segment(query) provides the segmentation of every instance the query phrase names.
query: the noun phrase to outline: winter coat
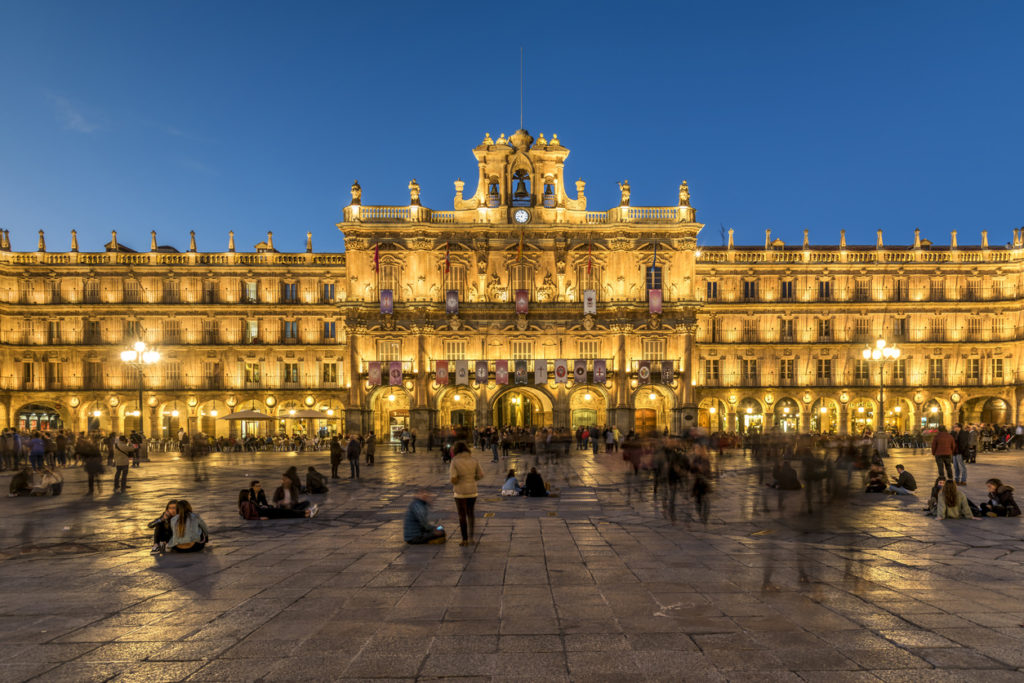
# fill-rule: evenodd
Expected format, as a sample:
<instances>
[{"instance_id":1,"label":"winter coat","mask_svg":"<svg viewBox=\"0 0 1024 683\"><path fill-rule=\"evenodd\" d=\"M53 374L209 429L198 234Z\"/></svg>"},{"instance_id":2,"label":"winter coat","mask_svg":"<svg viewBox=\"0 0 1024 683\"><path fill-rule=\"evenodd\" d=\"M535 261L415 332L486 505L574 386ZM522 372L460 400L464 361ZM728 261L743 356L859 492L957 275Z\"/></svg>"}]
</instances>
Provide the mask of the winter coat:
<instances>
[{"instance_id":1,"label":"winter coat","mask_svg":"<svg viewBox=\"0 0 1024 683\"><path fill-rule=\"evenodd\" d=\"M1002 485L989 495L989 502L995 508L1001 508L1005 510L1005 516L1012 517L1021 515L1021 511L1013 496L1013 487L1006 485Z\"/></svg>"},{"instance_id":2,"label":"winter coat","mask_svg":"<svg viewBox=\"0 0 1024 683\"><path fill-rule=\"evenodd\" d=\"M460 453L452 458L450 466L450 480L453 485L454 498L474 498L478 496L477 481L483 478L484 474L477 460L468 453Z\"/></svg>"}]
</instances>

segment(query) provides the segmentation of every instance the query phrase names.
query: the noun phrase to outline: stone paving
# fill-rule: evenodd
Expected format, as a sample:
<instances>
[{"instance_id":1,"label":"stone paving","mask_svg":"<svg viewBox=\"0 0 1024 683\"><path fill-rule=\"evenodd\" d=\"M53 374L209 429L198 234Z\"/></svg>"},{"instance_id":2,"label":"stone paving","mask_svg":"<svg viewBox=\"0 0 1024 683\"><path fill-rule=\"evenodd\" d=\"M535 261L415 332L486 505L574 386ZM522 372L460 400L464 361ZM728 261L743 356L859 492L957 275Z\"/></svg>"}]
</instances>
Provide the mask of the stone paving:
<instances>
[{"instance_id":1,"label":"stone paving","mask_svg":"<svg viewBox=\"0 0 1024 683\"><path fill-rule=\"evenodd\" d=\"M236 492L256 477L272 490L286 466L315 464L327 474L326 453L265 453L210 456L208 481L195 484L189 464L163 453L130 474L128 495L109 494L86 496L81 470L69 470L64 495L56 498L0 498L0 643L4 652L0 680L151 681L434 679L820 681L1024 681L1024 544L1021 518L939 522L922 515L923 498L854 493L847 504L830 506L824 516L801 515L799 493L780 513L775 495L764 496L750 462L739 452L721 458L709 525L694 521L691 503L681 499L677 524L668 521L646 482L632 480L617 455L576 455L559 463L538 463L559 496L546 499L502 499L496 493L510 463L523 475L536 460L529 455L494 464L485 456L476 545L405 546L400 521L411 492L423 484L439 493L433 512L458 534L445 473L436 454L402 455L378 451L377 466L362 468L363 479L333 482L317 519L244 522L235 511ZM186 497L212 528L212 544L203 554L150 557L146 523L159 514L166 499ZM970 472L969 497L983 499L983 480L993 475L1017 484L1024 456L984 454ZM900 452L887 465L903 460L926 492L935 471L931 458Z\"/></svg>"}]
</instances>

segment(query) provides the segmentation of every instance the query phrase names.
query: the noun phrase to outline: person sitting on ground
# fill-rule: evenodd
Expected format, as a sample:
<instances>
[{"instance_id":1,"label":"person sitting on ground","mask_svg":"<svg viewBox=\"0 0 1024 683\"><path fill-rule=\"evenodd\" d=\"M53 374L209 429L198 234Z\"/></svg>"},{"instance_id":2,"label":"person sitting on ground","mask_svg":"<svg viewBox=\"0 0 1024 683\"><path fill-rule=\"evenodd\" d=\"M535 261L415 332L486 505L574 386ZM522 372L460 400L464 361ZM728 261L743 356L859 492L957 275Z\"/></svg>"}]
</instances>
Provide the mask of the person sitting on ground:
<instances>
[{"instance_id":1,"label":"person sitting on ground","mask_svg":"<svg viewBox=\"0 0 1024 683\"><path fill-rule=\"evenodd\" d=\"M938 499L941 494L946 478L940 475L936 480L930 493L928 505L925 509L926 515L934 516L937 508Z\"/></svg>"},{"instance_id":2,"label":"person sitting on ground","mask_svg":"<svg viewBox=\"0 0 1024 683\"><path fill-rule=\"evenodd\" d=\"M50 496L61 495L63 484L63 476L57 471L45 465L41 471L37 473L33 480L33 487L31 493L34 496Z\"/></svg>"},{"instance_id":3,"label":"person sitting on ground","mask_svg":"<svg viewBox=\"0 0 1024 683\"><path fill-rule=\"evenodd\" d=\"M907 495L916 490L917 486L916 481L912 474L908 472L902 464L897 464L896 469L899 475L893 479L896 481L887 488L890 493L901 495Z\"/></svg>"},{"instance_id":4,"label":"person sitting on ground","mask_svg":"<svg viewBox=\"0 0 1024 683\"><path fill-rule=\"evenodd\" d=\"M324 494L328 492L328 488L326 484L326 478L313 467L309 465L306 477L306 489L309 494Z\"/></svg>"},{"instance_id":5,"label":"person sitting on ground","mask_svg":"<svg viewBox=\"0 0 1024 683\"><path fill-rule=\"evenodd\" d=\"M952 478L947 478L944 484L937 501L936 514L936 519L976 519L973 515L966 496L963 492L958 490L956 483Z\"/></svg>"},{"instance_id":6,"label":"person sitting on ground","mask_svg":"<svg viewBox=\"0 0 1024 683\"><path fill-rule=\"evenodd\" d=\"M154 530L153 537L153 545L151 549L151 554L157 554L165 552L167 544L173 537L173 533L170 525L170 521L177 513L177 500L170 500L165 507L165 509L161 516L150 522L147 526Z\"/></svg>"},{"instance_id":7,"label":"person sitting on ground","mask_svg":"<svg viewBox=\"0 0 1024 683\"><path fill-rule=\"evenodd\" d=\"M515 475L515 469L510 469L507 475L501 491L501 496L517 496L522 495L523 488L519 483Z\"/></svg>"},{"instance_id":8,"label":"person sitting on ground","mask_svg":"<svg viewBox=\"0 0 1024 683\"><path fill-rule=\"evenodd\" d=\"M880 461L876 459L872 463L867 474L867 485L865 489L865 493L875 493L887 491L887 479L884 467Z\"/></svg>"},{"instance_id":9,"label":"person sitting on ground","mask_svg":"<svg viewBox=\"0 0 1024 683\"><path fill-rule=\"evenodd\" d=\"M27 467L26 466L12 476L9 488L9 496L13 497L30 495L32 491L31 481L32 482L31 470Z\"/></svg>"},{"instance_id":10,"label":"person sitting on ground","mask_svg":"<svg viewBox=\"0 0 1024 683\"><path fill-rule=\"evenodd\" d=\"M248 489L249 495L249 500L255 504L257 508L262 509L271 507L268 501L265 493L259 480L252 480Z\"/></svg>"},{"instance_id":11,"label":"person sitting on ground","mask_svg":"<svg viewBox=\"0 0 1024 683\"><path fill-rule=\"evenodd\" d=\"M305 488L303 487L298 475L296 466L290 466L283 475L287 476L294 484L294 487L301 493L305 492Z\"/></svg>"},{"instance_id":12,"label":"person sitting on ground","mask_svg":"<svg viewBox=\"0 0 1024 683\"><path fill-rule=\"evenodd\" d=\"M319 508L315 506L303 510L269 506L266 502L266 498L259 481L253 481L249 489L243 489L239 490L238 509L241 518L248 520L260 520L298 518L311 518L317 514Z\"/></svg>"},{"instance_id":13,"label":"person sitting on ground","mask_svg":"<svg viewBox=\"0 0 1024 683\"><path fill-rule=\"evenodd\" d=\"M190 503L186 500L178 500L177 505L177 514L170 521L172 537L166 546L173 551L181 553L188 552L201 552L205 547L209 539L208 529L200 516L193 511Z\"/></svg>"},{"instance_id":14,"label":"person sitting on ground","mask_svg":"<svg viewBox=\"0 0 1024 683\"><path fill-rule=\"evenodd\" d=\"M282 484L276 489L272 499L274 506L279 509L298 511L306 511L308 507L311 514L303 516L315 516L318 512L318 506L315 505L311 506L309 501L299 501L299 488L286 472L282 477Z\"/></svg>"},{"instance_id":15,"label":"person sitting on ground","mask_svg":"<svg viewBox=\"0 0 1024 683\"><path fill-rule=\"evenodd\" d=\"M772 474L774 479L773 488L781 490L800 490L802 486L797 473L788 460L784 460L774 466Z\"/></svg>"},{"instance_id":16,"label":"person sitting on ground","mask_svg":"<svg viewBox=\"0 0 1024 683\"><path fill-rule=\"evenodd\" d=\"M1021 515L1021 511L1013 496L1013 487L1003 484L999 478L993 478L986 481L988 493L988 501L981 505L982 512L988 517L1013 517Z\"/></svg>"},{"instance_id":17,"label":"person sitting on ground","mask_svg":"<svg viewBox=\"0 0 1024 683\"><path fill-rule=\"evenodd\" d=\"M406 511L403 523L403 538L407 544L423 544L428 543L437 544L446 542L446 533L443 526L430 522L428 517L433 495L426 489L421 489L415 495Z\"/></svg>"},{"instance_id":18,"label":"person sitting on ground","mask_svg":"<svg viewBox=\"0 0 1024 683\"><path fill-rule=\"evenodd\" d=\"M523 488L523 495L530 497L543 497L549 495L544 481L542 477L537 471L536 467L531 467L530 471L527 475Z\"/></svg>"}]
</instances>

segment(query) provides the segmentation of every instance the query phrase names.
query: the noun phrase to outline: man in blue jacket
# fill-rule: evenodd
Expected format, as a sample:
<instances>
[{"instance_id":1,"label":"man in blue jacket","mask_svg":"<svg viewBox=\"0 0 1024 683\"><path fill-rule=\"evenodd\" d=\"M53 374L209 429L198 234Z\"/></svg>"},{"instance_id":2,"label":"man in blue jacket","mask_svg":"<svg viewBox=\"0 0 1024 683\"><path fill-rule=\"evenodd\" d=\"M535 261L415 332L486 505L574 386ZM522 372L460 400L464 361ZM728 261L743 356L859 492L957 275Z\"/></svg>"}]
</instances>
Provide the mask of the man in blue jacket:
<instances>
[{"instance_id":1,"label":"man in blue jacket","mask_svg":"<svg viewBox=\"0 0 1024 683\"><path fill-rule=\"evenodd\" d=\"M407 509L403 524L403 533L405 542L410 544L445 543L445 531L442 526L431 523L428 518L430 506L433 497L431 493L425 489L421 489L415 495Z\"/></svg>"}]
</instances>

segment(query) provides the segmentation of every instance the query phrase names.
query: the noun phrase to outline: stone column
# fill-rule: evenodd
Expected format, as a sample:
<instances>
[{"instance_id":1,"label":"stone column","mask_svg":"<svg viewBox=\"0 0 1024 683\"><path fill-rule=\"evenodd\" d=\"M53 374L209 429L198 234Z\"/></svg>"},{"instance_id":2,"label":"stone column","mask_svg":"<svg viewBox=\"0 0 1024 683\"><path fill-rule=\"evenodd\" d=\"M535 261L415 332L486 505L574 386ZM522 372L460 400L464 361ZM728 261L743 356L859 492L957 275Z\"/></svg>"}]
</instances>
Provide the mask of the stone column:
<instances>
[{"instance_id":1,"label":"stone column","mask_svg":"<svg viewBox=\"0 0 1024 683\"><path fill-rule=\"evenodd\" d=\"M800 418L800 432L805 434L810 432L811 422L811 413L809 407L805 405L801 411Z\"/></svg>"},{"instance_id":2,"label":"stone column","mask_svg":"<svg viewBox=\"0 0 1024 683\"><path fill-rule=\"evenodd\" d=\"M429 374L429 366L426 351L426 336L421 332L416 337L417 344L416 359L416 373L410 412L410 427L416 431L418 437L424 436L432 429L436 416L436 409L430 405Z\"/></svg>"},{"instance_id":3,"label":"stone column","mask_svg":"<svg viewBox=\"0 0 1024 683\"><path fill-rule=\"evenodd\" d=\"M838 422L837 431L839 435L848 435L848 405L841 402L837 415L838 415Z\"/></svg>"},{"instance_id":4,"label":"stone column","mask_svg":"<svg viewBox=\"0 0 1024 683\"><path fill-rule=\"evenodd\" d=\"M493 417L491 412L488 408L487 385L478 386L476 396L477 396L476 405L476 428L493 425Z\"/></svg>"},{"instance_id":5,"label":"stone column","mask_svg":"<svg viewBox=\"0 0 1024 683\"><path fill-rule=\"evenodd\" d=\"M695 376L693 355L694 351L694 335L696 328L696 321L688 321L684 324L683 339L683 348L681 360L682 368L682 402L684 406L695 405L695 394L693 380Z\"/></svg>"},{"instance_id":6,"label":"stone column","mask_svg":"<svg viewBox=\"0 0 1024 683\"><path fill-rule=\"evenodd\" d=\"M734 408L731 406L729 406L727 417L727 431L734 434L737 430L737 415Z\"/></svg>"},{"instance_id":7,"label":"stone column","mask_svg":"<svg viewBox=\"0 0 1024 683\"><path fill-rule=\"evenodd\" d=\"M568 394L565 384L556 384L553 400L553 426L560 429L569 427L571 418Z\"/></svg>"},{"instance_id":8,"label":"stone column","mask_svg":"<svg viewBox=\"0 0 1024 683\"><path fill-rule=\"evenodd\" d=\"M625 333L618 333L615 357L617 370L615 374L616 380L612 403L609 407L609 422L617 426L624 435L632 428L632 416L629 401L630 389L627 362Z\"/></svg>"}]
</instances>

